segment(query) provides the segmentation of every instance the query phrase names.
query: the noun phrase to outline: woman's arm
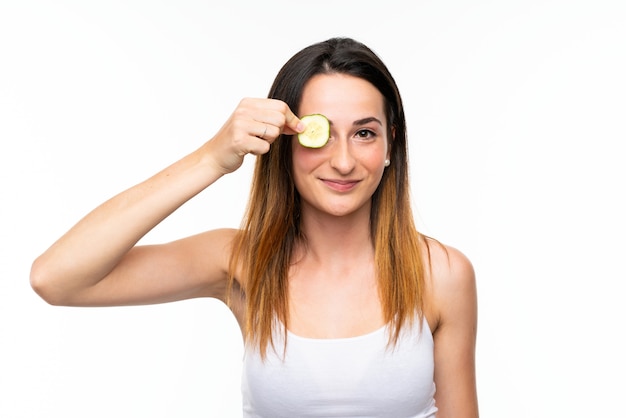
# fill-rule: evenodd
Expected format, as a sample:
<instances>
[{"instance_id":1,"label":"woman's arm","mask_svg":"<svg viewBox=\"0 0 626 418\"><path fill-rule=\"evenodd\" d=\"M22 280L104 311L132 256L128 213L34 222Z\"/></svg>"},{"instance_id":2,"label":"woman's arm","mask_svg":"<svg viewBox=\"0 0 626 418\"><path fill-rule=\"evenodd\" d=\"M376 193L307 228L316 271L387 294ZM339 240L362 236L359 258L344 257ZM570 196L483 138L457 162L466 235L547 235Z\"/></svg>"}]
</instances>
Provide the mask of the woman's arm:
<instances>
[{"instance_id":1,"label":"woman's arm","mask_svg":"<svg viewBox=\"0 0 626 418\"><path fill-rule=\"evenodd\" d=\"M475 375L475 351L477 324L477 302L475 276L473 268L469 260L456 249L431 244L432 258L432 284L437 325L434 332L436 403L439 410L437 418L478 418L478 406Z\"/></svg>"},{"instance_id":2,"label":"woman's arm","mask_svg":"<svg viewBox=\"0 0 626 418\"><path fill-rule=\"evenodd\" d=\"M283 132L294 133L302 129L300 121L283 102L267 99L244 99L218 133L201 147L145 181L121 193L99 206L81 220L39 257L34 262L31 269L31 283L36 292L50 304L92 306L154 303L201 296L223 297L230 247L233 231L221 230L209 232L163 245L135 247L136 243L149 231L183 204L224 175L240 167L246 154L262 154L268 151L271 143Z\"/></svg>"}]
</instances>

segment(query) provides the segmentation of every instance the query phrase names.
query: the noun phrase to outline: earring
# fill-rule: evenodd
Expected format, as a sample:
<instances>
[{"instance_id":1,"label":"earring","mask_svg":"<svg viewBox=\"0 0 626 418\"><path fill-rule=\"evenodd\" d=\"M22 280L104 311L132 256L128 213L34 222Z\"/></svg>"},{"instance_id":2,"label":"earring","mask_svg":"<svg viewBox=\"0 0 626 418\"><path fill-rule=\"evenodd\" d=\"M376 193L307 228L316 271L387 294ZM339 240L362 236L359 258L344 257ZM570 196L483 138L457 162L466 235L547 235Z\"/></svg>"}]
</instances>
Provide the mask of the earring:
<instances>
[{"instance_id":1,"label":"earring","mask_svg":"<svg viewBox=\"0 0 626 418\"><path fill-rule=\"evenodd\" d=\"M391 163L389 159L386 159L384 162L385 167L388 167L390 164Z\"/></svg>"}]
</instances>

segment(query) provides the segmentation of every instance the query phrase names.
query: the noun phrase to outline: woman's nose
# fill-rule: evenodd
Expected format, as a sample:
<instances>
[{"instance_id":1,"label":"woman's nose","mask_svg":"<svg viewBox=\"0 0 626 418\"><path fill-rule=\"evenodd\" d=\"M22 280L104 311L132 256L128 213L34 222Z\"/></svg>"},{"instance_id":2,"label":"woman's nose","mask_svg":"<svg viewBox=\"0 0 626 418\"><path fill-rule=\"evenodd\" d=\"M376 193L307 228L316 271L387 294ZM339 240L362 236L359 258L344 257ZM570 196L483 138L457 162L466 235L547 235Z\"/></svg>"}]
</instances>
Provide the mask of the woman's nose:
<instances>
[{"instance_id":1,"label":"woman's nose","mask_svg":"<svg viewBox=\"0 0 626 418\"><path fill-rule=\"evenodd\" d=\"M333 141L330 159L330 165L341 174L344 175L349 174L354 169L356 161L351 149L350 143L346 138L338 139Z\"/></svg>"}]
</instances>

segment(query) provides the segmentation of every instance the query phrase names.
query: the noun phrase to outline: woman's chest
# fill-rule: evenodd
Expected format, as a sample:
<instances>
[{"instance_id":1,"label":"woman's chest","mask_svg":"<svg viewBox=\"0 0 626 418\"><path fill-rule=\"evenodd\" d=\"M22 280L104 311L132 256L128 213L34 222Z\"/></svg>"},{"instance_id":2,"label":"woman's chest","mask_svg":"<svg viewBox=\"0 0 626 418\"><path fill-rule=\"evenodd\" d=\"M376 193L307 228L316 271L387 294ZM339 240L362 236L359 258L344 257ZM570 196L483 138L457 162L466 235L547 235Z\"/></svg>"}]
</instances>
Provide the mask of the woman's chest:
<instances>
[{"instance_id":1,"label":"woman's chest","mask_svg":"<svg viewBox=\"0 0 626 418\"><path fill-rule=\"evenodd\" d=\"M282 351L284 340L277 335L276 350L268 349L267 357L264 362L252 347L247 347L242 385L245 411L253 416L367 417L428 416L434 412L433 353L433 343L427 323L423 322L421 331L417 320L414 328L406 330L396 346L388 346L387 327L382 327L370 333L352 338L326 339L316 339L304 338L288 333L286 351Z\"/></svg>"},{"instance_id":2,"label":"woman's chest","mask_svg":"<svg viewBox=\"0 0 626 418\"><path fill-rule=\"evenodd\" d=\"M289 330L296 335L313 338L345 338L366 334L382 327L386 321L383 314L377 284L373 277L362 276L354 278L338 277L339 278L316 279L296 278L290 281L288 295L289 316L288 321Z\"/></svg>"}]
</instances>

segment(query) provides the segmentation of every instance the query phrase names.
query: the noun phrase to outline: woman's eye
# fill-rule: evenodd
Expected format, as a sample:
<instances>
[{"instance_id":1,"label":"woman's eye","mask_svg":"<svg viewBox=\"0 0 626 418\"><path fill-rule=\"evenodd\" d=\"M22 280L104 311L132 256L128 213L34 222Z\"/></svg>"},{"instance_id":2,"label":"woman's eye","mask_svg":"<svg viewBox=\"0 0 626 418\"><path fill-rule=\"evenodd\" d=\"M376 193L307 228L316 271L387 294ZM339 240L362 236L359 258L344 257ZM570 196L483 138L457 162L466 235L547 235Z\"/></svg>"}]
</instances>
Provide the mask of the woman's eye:
<instances>
[{"instance_id":1,"label":"woman's eye","mask_svg":"<svg viewBox=\"0 0 626 418\"><path fill-rule=\"evenodd\" d=\"M360 139L367 139L375 137L375 133L370 130L366 129L363 129L356 132L356 137Z\"/></svg>"}]
</instances>

